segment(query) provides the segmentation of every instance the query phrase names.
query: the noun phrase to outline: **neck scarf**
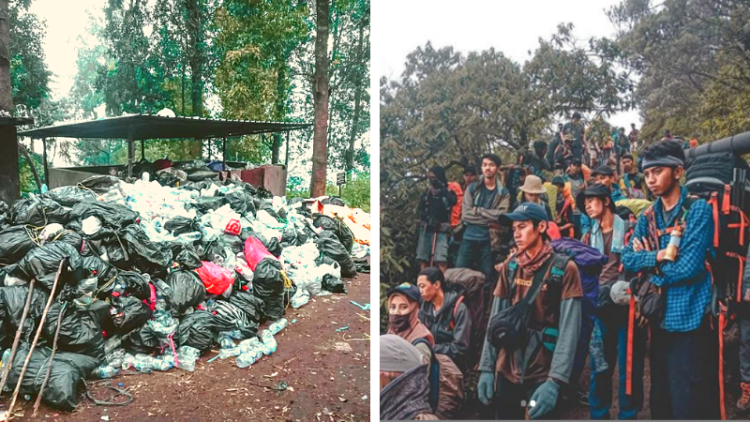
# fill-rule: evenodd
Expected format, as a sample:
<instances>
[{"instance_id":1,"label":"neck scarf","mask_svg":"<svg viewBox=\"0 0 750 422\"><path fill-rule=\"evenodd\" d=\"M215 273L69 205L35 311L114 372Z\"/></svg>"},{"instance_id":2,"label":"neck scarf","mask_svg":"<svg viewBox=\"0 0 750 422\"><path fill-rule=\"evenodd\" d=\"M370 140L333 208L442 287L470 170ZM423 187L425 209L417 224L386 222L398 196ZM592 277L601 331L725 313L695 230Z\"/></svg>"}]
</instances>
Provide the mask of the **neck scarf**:
<instances>
[{"instance_id":1,"label":"neck scarf","mask_svg":"<svg viewBox=\"0 0 750 422\"><path fill-rule=\"evenodd\" d=\"M394 331L399 327L392 327L390 323L388 329L388 334L393 334L397 335L412 344L416 340L422 338L427 338L431 346L434 346L434 338L430 331L419 321L418 316L419 308L418 303L406 298L409 305L408 313L407 313L409 320L409 325L406 330L399 332ZM391 299L397 295L398 294L393 294Z\"/></svg>"},{"instance_id":2,"label":"neck scarf","mask_svg":"<svg viewBox=\"0 0 750 422\"><path fill-rule=\"evenodd\" d=\"M520 253L516 255L516 261L523 270L525 275L535 273L547 260L552 255L553 251L550 241L545 241L543 246L536 256L530 258L525 252Z\"/></svg>"},{"instance_id":3,"label":"neck scarf","mask_svg":"<svg viewBox=\"0 0 750 422\"><path fill-rule=\"evenodd\" d=\"M615 214L613 224L613 234L611 248L611 253L622 253L624 245L625 223L619 216ZM604 247L603 232L602 234L601 222L598 220L594 220L591 230L590 241L590 246L596 248L600 253L605 254Z\"/></svg>"}]
</instances>

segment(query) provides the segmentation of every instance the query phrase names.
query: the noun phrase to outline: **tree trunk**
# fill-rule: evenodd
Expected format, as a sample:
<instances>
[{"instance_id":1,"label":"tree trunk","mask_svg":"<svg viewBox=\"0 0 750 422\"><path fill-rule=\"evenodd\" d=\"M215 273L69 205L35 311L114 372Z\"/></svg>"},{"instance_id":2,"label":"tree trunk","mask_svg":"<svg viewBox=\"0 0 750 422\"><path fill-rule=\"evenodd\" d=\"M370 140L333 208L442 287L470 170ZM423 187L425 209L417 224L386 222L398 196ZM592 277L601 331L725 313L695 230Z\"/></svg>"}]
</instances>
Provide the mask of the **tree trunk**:
<instances>
[{"instance_id":1,"label":"tree trunk","mask_svg":"<svg viewBox=\"0 0 750 422\"><path fill-rule=\"evenodd\" d=\"M204 35L202 31L201 19L200 0L187 0L186 5L188 12L187 30L190 47L190 52L189 59L191 71L192 93L192 106L193 116L198 116L202 115L202 105L203 83L202 79L203 67L203 39Z\"/></svg>"},{"instance_id":2,"label":"tree trunk","mask_svg":"<svg viewBox=\"0 0 750 422\"><path fill-rule=\"evenodd\" d=\"M355 95L354 102L355 106L354 113L352 120L351 130L348 148L346 156L346 170L347 174L350 174L354 167L354 145L356 140L357 128L361 111L362 79L361 69L357 69L358 71L355 80ZM357 54L357 64L360 68L363 64L362 58L363 54L362 48L363 46L364 28L367 23L363 17L363 21L360 26L359 30Z\"/></svg>"},{"instance_id":3,"label":"tree trunk","mask_svg":"<svg viewBox=\"0 0 750 422\"><path fill-rule=\"evenodd\" d=\"M314 110L314 128L311 187L310 191L311 197L321 196L325 194L326 180L327 146L328 112L330 91L329 86L329 62L327 52L329 33L329 19L330 5L329 0L317 0L316 5L316 30L315 53L315 71L313 88Z\"/></svg>"},{"instance_id":4,"label":"tree trunk","mask_svg":"<svg viewBox=\"0 0 750 422\"><path fill-rule=\"evenodd\" d=\"M12 113L14 108L12 94L10 67L10 50L9 15L9 0L0 0L0 111L5 111Z\"/></svg>"},{"instance_id":5,"label":"tree trunk","mask_svg":"<svg viewBox=\"0 0 750 422\"><path fill-rule=\"evenodd\" d=\"M275 107L274 119L279 121L283 120L286 114L286 104L287 92L286 88L287 72L286 58L277 70L277 97ZM282 133L277 132L273 134L272 151L272 164L279 164L280 148L283 142Z\"/></svg>"}]
</instances>

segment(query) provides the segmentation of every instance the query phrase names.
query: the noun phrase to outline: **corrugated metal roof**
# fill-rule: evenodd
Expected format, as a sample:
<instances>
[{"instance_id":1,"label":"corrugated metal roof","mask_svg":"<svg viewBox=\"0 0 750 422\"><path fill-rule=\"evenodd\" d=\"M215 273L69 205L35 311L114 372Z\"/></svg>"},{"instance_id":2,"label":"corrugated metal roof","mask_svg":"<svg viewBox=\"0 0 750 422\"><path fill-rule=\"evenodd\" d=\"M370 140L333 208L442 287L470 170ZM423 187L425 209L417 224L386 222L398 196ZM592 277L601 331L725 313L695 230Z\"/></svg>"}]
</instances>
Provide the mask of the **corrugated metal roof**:
<instances>
[{"instance_id":1,"label":"corrugated metal roof","mask_svg":"<svg viewBox=\"0 0 750 422\"><path fill-rule=\"evenodd\" d=\"M63 137L78 138L127 139L131 131L134 140L160 139L194 139L216 138L296 130L311 126L311 124L262 121L215 119L196 117L170 117L141 114L131 114L122 116L105 118L89 121L57 125L27 130L18 132L18 136L37 138Z\"/></svg>"}]
</instances>

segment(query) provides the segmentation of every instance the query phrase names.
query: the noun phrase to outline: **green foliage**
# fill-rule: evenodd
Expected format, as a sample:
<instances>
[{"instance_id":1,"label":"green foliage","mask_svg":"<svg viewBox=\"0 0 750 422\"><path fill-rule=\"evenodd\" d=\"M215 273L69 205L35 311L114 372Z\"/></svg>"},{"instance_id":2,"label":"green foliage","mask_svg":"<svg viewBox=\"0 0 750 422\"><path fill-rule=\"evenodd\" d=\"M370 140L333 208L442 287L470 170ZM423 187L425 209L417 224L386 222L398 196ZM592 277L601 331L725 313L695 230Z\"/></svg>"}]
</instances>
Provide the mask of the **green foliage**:
<instances>
[{"instance_id":1,"label":"green foliage","mask_svg":"<svg viewBox=\"0 0 750 422\"><path fill-rule=\"evenodd\" d=\"M610 43L618 50L619 60L629 66L639 77L636 89L636 99L645 119L642 131L643 138L650 140L659 139L665 129L670 129L672 134L709 141L732 135L747 130L748 118L743 112L750 102L750 66L746 23L750 20L750 5L746 2L727 0L708 1L670 0L659 2L644 0L625 0L608 11L609 18L617 27L617 38Z\"/></svg>"},{"instance_id":2,"label":"green foliage","mask_svg":"<svg viewBox=\"0 0 750 422\"><path fill-rule=\"evenodd\" d=\"M27 197L29 193L39 193L39 189L38 189L29 163L23 155L19 153L19 181L21 194L23 197ZM44 183L44 173L42 160L42 156L39 154L33 153L29 150L29 155L41 182Z\"/></svg>"},{"instance_id":3,"label":"green foliage","mask_svg":"<svg viewBox=\"0 0 750 422\"><path fill-rule=\"evenodd\" d=\"M371 195L370 178L370 173L362 173L357 175L356 179L352 180L342 187L341 199L351 208L360 208L364 211L370 213L370 199ZM310 196L307 186L303 186L302 180L297 177L292 177L288 180L287 193L287 199L291 199L296 197L309 198ZM326 195L331 196L339 196L339 187L334 184L327 184L326 189Z\"/></svg>"},{"instance_id":4,"label":"green foliage","mask_svg":"<svg viewBox=\"0 0 750 422\"><path fill-rule=\"evenodd\" d=\"M49 97L49 79L51 75L44 61L45 57L41 42L46 32L46 23L39 20L37 16L27 11L30 1L17 1L10 1L10 20L9 25L10 29L11 75L11 82L13 101L17 108L26 108L27 110L37 108Z\"/></svg>"}]
</instances>

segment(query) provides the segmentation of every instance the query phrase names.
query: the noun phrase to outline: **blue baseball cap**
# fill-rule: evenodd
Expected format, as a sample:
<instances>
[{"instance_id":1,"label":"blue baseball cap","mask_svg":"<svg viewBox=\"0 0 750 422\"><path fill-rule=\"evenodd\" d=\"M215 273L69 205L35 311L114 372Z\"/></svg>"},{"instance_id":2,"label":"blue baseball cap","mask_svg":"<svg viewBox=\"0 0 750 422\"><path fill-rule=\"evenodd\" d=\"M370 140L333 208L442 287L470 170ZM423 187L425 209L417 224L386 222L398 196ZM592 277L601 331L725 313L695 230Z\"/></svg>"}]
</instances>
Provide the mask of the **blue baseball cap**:
<instances>
[{"instance_id":1,"label":"blue baseball cap","mask_svg":"<svg viewBox=\"0 0 750 422\"><path fill-rule=\"evenodd\" d=\"M402 294L406 296L413 301L421 304L422 298L419 289L416 285L406 282L403 283L392 288L387 292L387 298L389 298L394 294Z\"/></svg>"},{"instance_id":2,"label":"blue baseball cap","mask_svg":"<svg viewBox=\"0 0 750 422\"><path fill-rule=\"evenodd\" d=\"M499 217L499 221L501 225L510 226L515 221L532 221L536 222L549 220L547 214L544 208L538 204L529 202L525 202L518 205L512 213L504 214Z\"/></svg>"}]
</instances>

